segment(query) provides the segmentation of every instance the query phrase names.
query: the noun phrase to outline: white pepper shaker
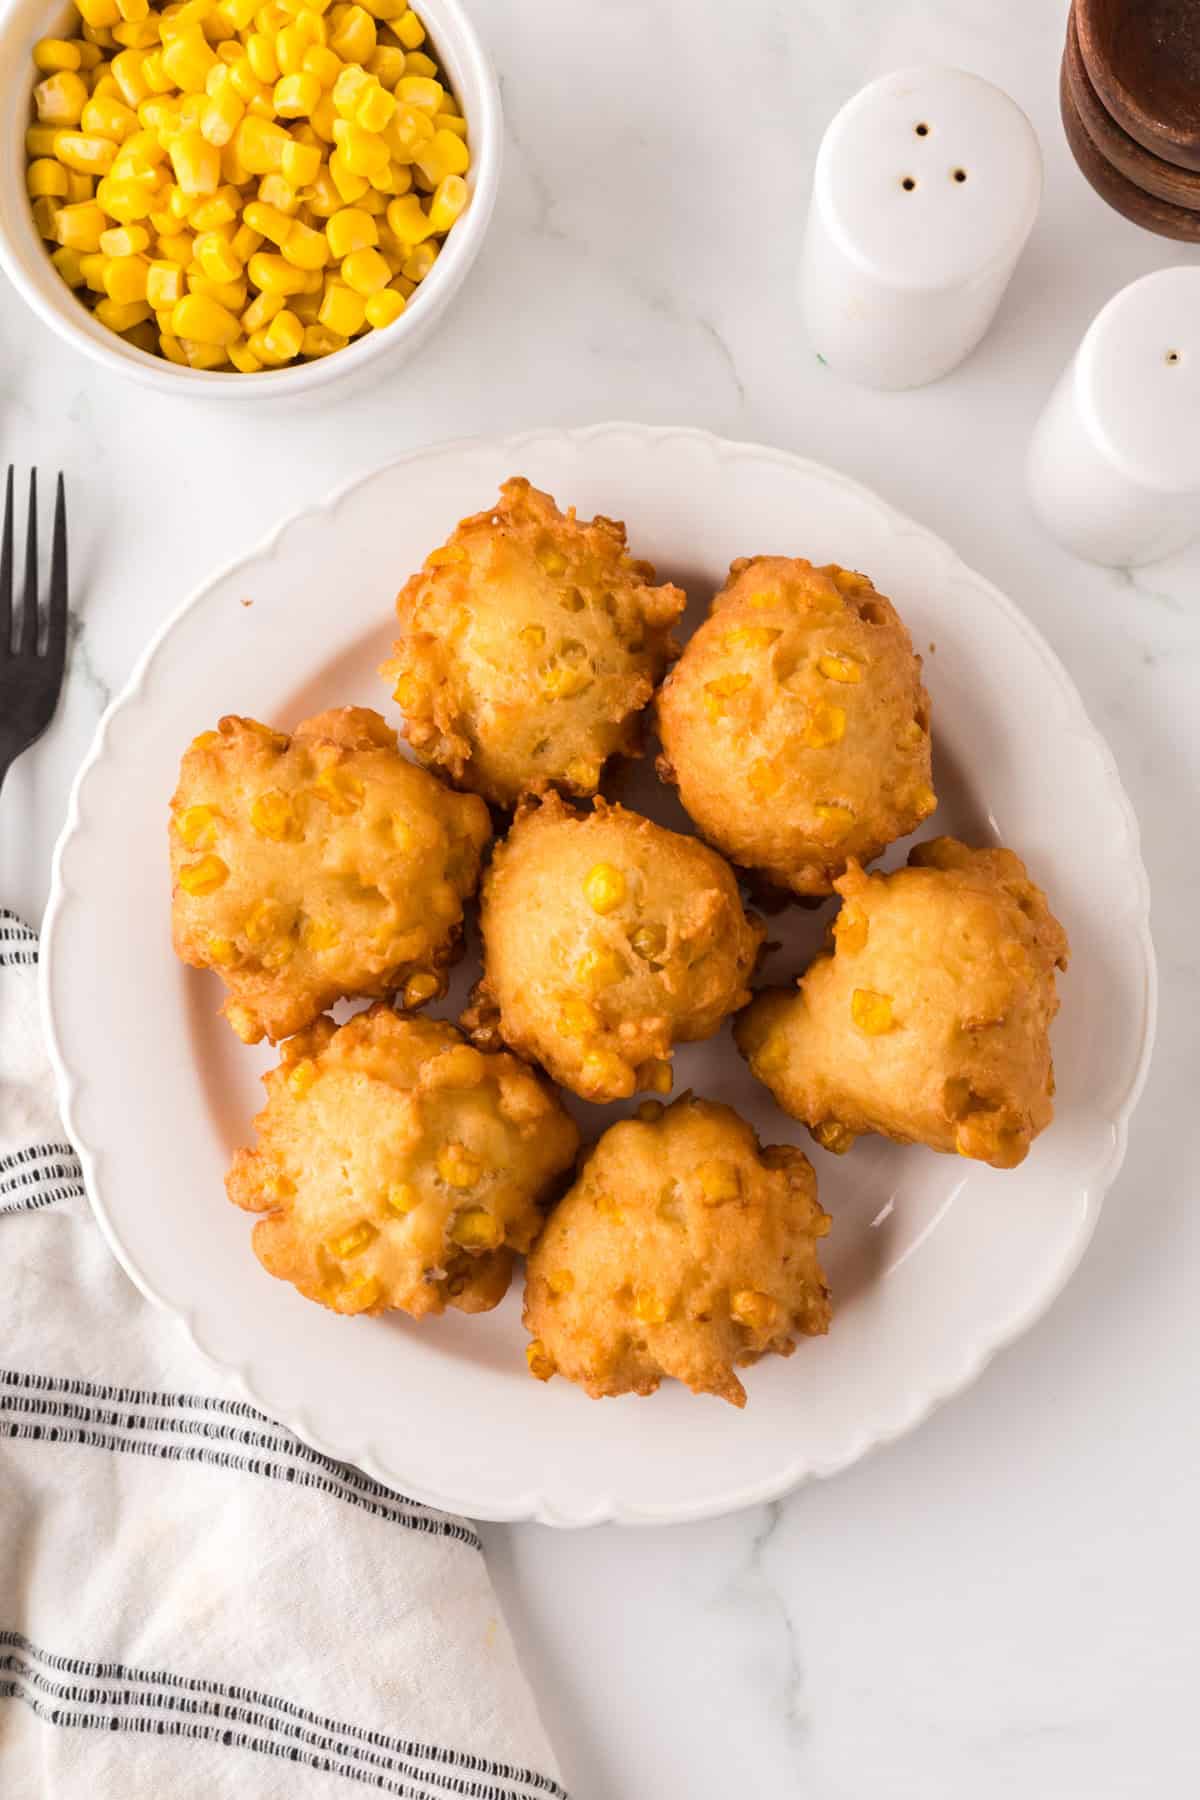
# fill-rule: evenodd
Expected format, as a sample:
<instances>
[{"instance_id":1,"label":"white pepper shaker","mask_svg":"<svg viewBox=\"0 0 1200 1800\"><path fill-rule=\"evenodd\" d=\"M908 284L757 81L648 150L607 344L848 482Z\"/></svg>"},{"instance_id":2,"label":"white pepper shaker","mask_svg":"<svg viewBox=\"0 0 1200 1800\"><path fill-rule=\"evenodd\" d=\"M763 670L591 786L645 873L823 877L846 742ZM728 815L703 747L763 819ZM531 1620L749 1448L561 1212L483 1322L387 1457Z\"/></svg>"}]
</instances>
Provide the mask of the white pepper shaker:
<instances>
[{"instance_id":1,"label":"white pepper shaker","mask_svg":"<svg viewBox=\"0 0 1200 1800\"><path fill-rule=\"evenodd\" d=\"M1035 510L1051 534L1079 557L1110 566L1135 566L1173 553L1200 535L1200 266L1182 265L1159 270L1122 289L1096 316L1050 397L1033 433L1027 467L1029 490Z\"/></svg>"},{"instance_id":2,"label":"white pepper shaker","mask_svg":"<svg viewBox=\"0 0 1200 1800\"><path fill-rule=\"evenodd\" d=\"M857 383L887 390L919 386L946 374L976 346L990 324L1037 215L1043 166L1035 132L1022 111L1003 91L967 71L933 66L896 70L864 88L843 107L825 133L817 157L800 273L800 301L813 347L834 370Z\"/></svg>"}]
</instances>

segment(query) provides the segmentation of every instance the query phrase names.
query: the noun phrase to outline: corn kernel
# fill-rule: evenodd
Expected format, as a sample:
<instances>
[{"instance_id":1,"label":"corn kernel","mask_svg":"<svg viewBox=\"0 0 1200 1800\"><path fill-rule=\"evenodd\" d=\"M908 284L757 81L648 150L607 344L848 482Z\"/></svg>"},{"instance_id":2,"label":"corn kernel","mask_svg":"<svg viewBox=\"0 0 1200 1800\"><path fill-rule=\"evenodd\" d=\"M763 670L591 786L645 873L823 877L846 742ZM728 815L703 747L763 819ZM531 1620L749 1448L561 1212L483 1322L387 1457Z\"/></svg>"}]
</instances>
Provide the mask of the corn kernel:
<instances>
[{"instance_id":1,"label":"corn kernel","mask_svg":"<svg viewBox=\"0 0 1200 1800\"><path fill-rule=\"evenodd\" d=\"M60 126L78 125L90 96L87 84L79 74L70 70L61 70L34 86L33 97L39 123Z\"/></svg>"},{"instance_id":2,"label":"corn kernel","mask_svg":"<svg viewBox=\"0 0 1200 1800\"><path fill-rule=\"evenodd\" d=\"M329 46L345 63L365 64L374 52L377 41L375 22L362 6L352 5L346 8L340 19L337 30L330 35Z\"/></svg>"},{"instance_id":3,"label":"corn kernel","mask_svg":"<svg viewBox=\"0 0 1200 1800\"><path fill-rule=\"evenodd\" d=\"M403 994L404 1007L414 1009L426 1003L439 993L440 983L437 977L427 971L413 975L406 983Z\"/></svg>"},{"instance_id":4,"label":"corn kernel","mask_svg":"<svg viewBox=\"0 0 1200 1800\"><path fill-rule=\"evenodd\" d=\"M255 797L249 809L250 822L256 833L273 841L280 842L293 840L300 835L300 824L291 798L278 789L270 788Z\"/></svg>"},{"instance_id":5,"label":"corn kernel","mask_svg":"<svg viewBox=\"0 0 1200 1800\"><path fill-rule=\"evenodd\" d=\"M426 241L412 249L401 265L401 272L407 279L415 284L419 283L427 277L438 256L438 246L431 241Z\"/></svg>"},{"instance_id":6,"label":"corn kernel","mask_svg":"<svg viewBox=\"0 0 1200 1800\"><path fill-rule=\"evenodd\" d=\"M739 1290L730 1295L730 1308L732 1316L753 1332L762 1333L772 1331L779 1314L779 1304L772 1296L756 1290Z\"/></svg>"},{"instance_id":7,"label":"corn kernel","mask_svg":"<svg viewBox=\"0 0 1200 1800\"><path fill-rule=\"evenodd\" d=\"M438 184L430 201L428 218L432 231L440 233L447 232L465 209L469 195L467 184L459 174L447 174Z\"/></svg>"},{"instance_id":8,"label":"corn kernel","mask_svg":"<svg viewBox=\"0 0 1200 1800\"><path fill-rule=\"evenodd\" d=\"M390 1186L385 1197L387 1206L399 1216L406 1216L414 1210L419 1203L419 1196L409 1183L395 1183Z\"/></svg>"},{"instance_id":9,"label":"corn kernel","mask_svg":"<svg viewBox=\"0 0 1200 1800\"><path fill-rule=\"evenodd\" d=\"M616 984L628 973L628 966L622 956L608 945L590 946L577 960L573 971L575 980L582 986L595 990Z\"/></svg>"},{"instance_id":10,"label":"corn kernel","mask_svg":"<svg viewBox=\"0 0 1200 1800\"><path fill-rule=\"evenodd\" d=\"M436 1155L436 1167L439 1175L448 1185L460 1189L466 1189L476 1186L484 1171L484 1164L481 1158L460 1143L451 1142L443 1146Z\"/></svg>"},{"instance_id":11,"label":"corn kernel","mask_svg":"<svg viewBox=\"0 0 1200 1800\"><path fill-rule=\"evenodd\" d=\"M362 296L347 287L331 282L327 287L318 315L320 324L348 339L360 332L365 322L365 302ZM398 682L396 696L402 707L406 704L399 691Z\"/></svg>"},{"instance_id":12,"label":"corn kernel","mask_svg":"<svg viewBox=\"0 0 1200 1800\"><path fill-rule=\"evenodd\" d=\"M30 162L26 172L26 188L31 198L66 198L68 189L68 171L54 159L44 158Z\"/></svg>"},{"instance_id":13,"label":"corn kernel","mask_svg":"<svg viewBox=\"0 0 1200 1800\"><path fill-rule=\"evenodd\" d=\"M583 1036L596 1031L601 1025L600 1016L590 1004L582 1000L572 999L564 1002L559 1012L558 1021L560 1031L566 1036Z\"/></svg>"},{"instance_id":14,"label":"corn kernel","mask_svg":"<svg viewBox=\"0 0 1200 1800\"><path fill-rule=\"evenodd\" d=\"M63 246L51 252L51 260L65 283L74 290L84 284L84 276L81 264L82 260L77 252Z\"/></svg>"},{"instance_id":15,"label":"corn kernel","mask_svg":"<svg viewBox=\"0 0 1200 1800\"><path fill-rule=\"evenodd\" d=\"M220 155L216 146L208 142L195 127L182 132L170 142L169 153L177 182L184 195L202 195L215 193L220 184Z\"/></svg>"},{"instance_id":16,"label":"corn kernel","mask_svg":"<svg viewBox=\"0 0 1200 1800\"><path fill-rule=\"evenodd\" d=\"M259 251L250 260L247 270L251 283L264 293L287 296L299 293L305 286L305 272L288 263L285 258Z\"/></svg>"},{"instance_id":17,"label":"corn kernel","mask_svg":"<svg viewBox=\"0 0 1200 1800\"><path fill-rule=\"evenodd\" d=\"M377 48L368 61L367 66L368 73L374 75L384 89L394 90L396 84L404 73L406 59L404 51L395 45L377 44Z\"/></svg>"},{"instance_id":18,"label":"corn kernel","mask_svg":"<svg viewBox=\"0 0 1200 1800\"><path fill-rule=\"evenodd\" d=\"M846 726L846 713L841 707L823 702L819 702L810 708L808 718L800 735L804 744L812 748L830 747L840 741L844 735Z\"/></svg>"},{"instance_id":19,"label":"corn kernel","mask_svg":"<svg viewBox=\"0 0 1200 1800\"><path fill-rule=\"evenodd\" d=\"M638 926L631 935L630 940L631 946L641 959L652 963L663 957L666 947L666 929L661 923L651 923Z\"/></svg>"},{"instance_id":20,"label":"corn kernel","mask_svg":"<svg viewBox=\"0 0 1200 1800\"><path fill-rule=\"evenodd\" d=\"M817 666L821 675L827 679L844 684L856 684L862 680L862 665L857 659L846 654L829 652L818 656Z\"/></svg>"},{"instance_id":21,"label":"corn kernel","mask_svg":"<svg viewBox=\"0 0 1200 1800\"><path fill-rule=\"evenodd\" d=\"M364 1274L358 1274L334 1295L335 1310L352 1315L368 1312L378 1307L383 1291L378 1278Z\"/></svg>"},{"instance_id":22,"label":"corn kernel","mask_svg":"<svg viewBox=\"0 0 1200 1800\"><path fill-rule=\"evenodd\" d=\"M147 276L149 265L146 257L130 256L111 259L104 274L105 290L109 298L121 305L147 300Z\"/></svg>"},{"instance_id":23,"label":"corn kernel","mask_svg":"<svg viewBox=\"0 0 1200 1800\"><path fill-rule=\"evenodd\" d=\"M837 1120L828 1120L812 1127L812 1134L818 1143L830 1153L838 1155L844 1154L852 1147L855 1135Z\"/></svg>"},{"instance_id":24,"label":"corn kernel","mask_svg":"<svg viewBox=\"0 0 1200 1800\"><path fill-rule=\"evenodd\" d=\"M381 133L389 123L396 109L396 100L393 94L387 91L375 80L365 85L358 97L353 114L355 122L368 132Z\"/></svg>"},{"instance_id":25,"label":"corn kernel","mask_svg":"<svg viewBox=\"0 0 1200 1800\"><path fill-rule=\"evenodd\" d=\"M448 176L462 176L469 167L470 158L467 146L457 135L443 128L438 128L428 143L422 146L415 160L417 167L435 189Z\"/></svg>"},{"instance_id":26,"label":"corn kernel","mask_svg":"<svg viewBox=\"0 0 1200 1800\"><path fill-rule=\"evenodd\" d=\"M197 27L179 33L163 46L162 61L164 70L183 93L204 94L208 74L217 64L216 55L207 43L201 30Z\"/></svg>"},{"instance_id":27,"label":"corn kernel","mask_svg":"<svg viewBox=\"0 0 1200 1800\"><path fill-rule=\"evenodd\" d=\"M136 113L119 99L98 97L94 95L83 109L80 122L82 131L90 136L108 138L119 145L139 130L139 123Z\"/></svg>"},{"instance_id":28,"label":"corn kernel","mask_svg":"<svg viewBox=\"0 0 1200 1800\"><path fill-rule=\"evenodd\" d=\"M347 346L348 340L335 332L331 332L319 324L306 324L301 349L301 355L307 358L323 357Z\"/></svg>"},{"instance_id":29,"label":"corn kernel","mask_svg":"<svg viewBox=\"0 0 1200 1800\"><path fill-rule=\"evenodd\" d=\"M260 359L253 354L246 340L240 338L227 348L228 359L237 371L243 373L256 373L262 370L263 365Z\"/></svg>"},{"instance_id":30,"label":"corn kernel","mask_svg":"<svg viewBox=\"0 0 1200 1800\"><path fill-rule=\"evenodd\" d=\"M370 181L366 175L354 172L350 167L342 151L339 147L331 154L328 165L330 177L340 201L344 204L352 204L365 198L370 190Z\"/></svg>"},{"instance_id":31,"label":"corn kernel","mask_svg":"<svg viewBox=\"0 0 1200 1800\"><path fill-rule=\"evenodd\" d=\"M229 241L216 230L199 234L196 238L194 248L195 261L206 278L217 283L229 283L237 281L243 275L243 265Z\"/></svg>"},{"instance_id":32,"label":"corn kernel","mask_svg":"<svg viewBox=\"0 0 1200 1800\"><path fill-rule=\"evenodd\" d=\"M396 96L398 100L431 114L437 114L444 91L440 83L427 76L406 74L396 86Z\"/></svg>"},{"instance_id":33,"label":"corn kernel","mask_svg":"<svg viewBox=\"0 0 1200 1800\"><path fill-rule=\"evenodd\" d=\"M273 98L276 115L283 118L303 118L309 116L321 100L323 90L316 75L304 71L281 76L275 85Z\"/></svg>"},{"instance_id":34,"label":"corn kernel","mask_svg":"<svg viewBox=\"0 0 1200 1800\"><path fill-rule=\"evenodd\" d=\"M188 848L208 848L215 840L217 826L222 816L216 808L206 804L195 804L182 810L175 818L175 825L181 839Z\"/></svg>"},{"instance_id":35,"label":"corn kernel","mask_svg":"<svg viewBox=\"0 0 1200 1800\"><path fill-rule=\"evenodd\" d=\"M71 72L78 71L81 65L80 45L73 41L48 37L40 40L34 47L33 60L36 68L42 73Z\"/></svg>"},{"instance_id":36,"label":"corn kernel","mask_svg":"<svg viewBox=\"0 0 1200 1800\"><path fill-rule=\"evenodd\" d=\"M457 1215L450 1227L449 1234L452 1241L463 1248L484 1251L493 1250L503 1242L504 1231L501 1222L485 1208L478 1207L467 1209Z\"/></svg>"},{"instance_id":37,"label":"corn kernel","mask_svg":"<svg viewBox=\"0 0 1200 1800\"><path fill-rule=\"evenodd\" d=\"M670 1315L670 1302L650 1289L642 1288L637 1291L634 1302L634 1311L637 1318L643 1323L655 1326L665 1323Z\"/></svg>"},{"instance_id":38,"label":"corn kernel","mask_svg":"<svg viewBox=\"0 0 1200 1800\"><path fill-rule=\"evenodd\" d=\"M336 925L329 919L310 918L305 921L301 934L301 941L305 950L316 955L338 948L342 936Z\"/></svg>"},{"instance_id":39,"label":"corn kernel","mask_svg":"<svg viewBox=\"0 0 1200 1800\"><path fill-rule=\"evenodd\" d=\"M129 225L110 229L101 235L100 252L110 258L125 258L141 255L150 247L150 233L146 228L138 225Z\"/></svg>"},{"instance_id":40,"label":"corn kernel","mask_svg":"<svg viewBox=\"0 0 1200 1800\"><path fill-rule=\"evenodd\" d=\"M766 1040L751 1058L751 1067L754 1074L764 1081L770 1074L781 1072L789 1062L789 1052L783 1033L778 1033Z\"/></svg>"},{"instance_id":41,"label":"corn kernel","mask_svg":"<svg viewBox=\"0 0 1200 1800\"><path fill-rule=\"evenodd\" d=\"M835 803L815 803L814 810L817 822L817 835L822 841L836 843L846 836L853 827L855 816L851 808Z\"/></svg>"},{"instance_id":42,"label":"corn kernel","mask_svg":"<svg viewBox=\"0 0 1200 1800\"><path fill-rule=\"evenodd\" d=\"M231 967L238 961L238 953L236 945L230 939L214 934L205 938L205 950L210 962L219 967Z\"/></svg>"},{"instance_id":43,"label":"corn kernel","mask_svg":"<svg viewBox=\"0 0 1200 1800\"><path fill-rule=\"evenodd\" d=\"M372 1242L377 1235L377 1228L367 1220L362 1220L343 1233L327 1240L326 1247L330 1254L339 1260L345 1260L356 1256Z\"/></svg>"},{"instance_id":44,"label":"corn kernel","mask_svg":"<svg viewBox=\"0 0 1200 1800\"><path fill-rule=\"evenodd\" d=\"M116 145L109 139L64 130L58 133L56 152L59 161L69 170L93 176L104 176L111 170L116 154Z\"/></svg>"},{"instance_id":45,"label":"corn kernel","mask_svg":"<svg viewBox=\"0 0 1200 1800\"><path fill-rule=\"evenodd\" d=\"M428 55L416 50L407 54L405 73L437 78L437 63Z\"/></svg>"},{"instance_id":46,"label":"corn kernel","mask_svg":"<svg viewBox=\"0 0 1200 1800\"><path fill-rule=\"evenodd\" d=\"M724 1160L714 1159L699 1165L695 1173L705 1199L709 1203L718 1204L738 1198L741 1188L739 1172L734 1164Z\"/></svg>"},{"instance_id":47,"label":"corn kernel","mask_svg":"<svg viewBox=\"0 0 1200 1800\"><path fill-rule=\"evenodd\" d=\"M120 24L121 16L116 0L75 0L76 8L84 22L85 26L97 31Z\"/></svg>"},{"instance_id":48,"label":"corn kernel","mask_svg":"<svg viewBox=\"0 0 1200 1800\"><path fill-rule=\"evenodd\" d=\"M540 1339L533 1339L526 1346L525 1355L530 1374L536 1379L543 1382L550 1380L556 1371L556 1366Z\"/></svg>"},{"instance_id":49,"label":"corn kernel","mask_svg":"<svg viewBox=\"0 0 1200 1800\"><path fill-rule=\"evenodd\" d=\"M329 247L324 233L298 221L294 221L283 247L283 253L286 260L302 270L309 272L321 269L329 260Z\"/></svg>"},{"instance_id":50,"label":"corn kernel","mask_svg":"<svg viewBox=\"0 0 1200 1800\"><path fill-rule=\"evenodd\" d=\"M343 207L327 219L325 227L330 253L339 261L352 253L379 245L379 234L374 218L360 208Z\"/></svg>"},{"instance_id":51,"label":"corn kernel","mask_svg":"<svg viewBox=\"0 0 1200 1800\"><path fill-rule=\"evenodd\" d=\"M34 225L43 240L52 241L56 238L58 206L55 200L48 196L43 196L33 201L31 209Z\"/></svg>"},{"instance_id":52,"label":"corn kernel","mask_svg":"<svg viewBox=\"0 0 1200 1800\"><path fill-rule=\"evenodd\" d=\"M547 1278L547 1284L552 1294L557 1297L562 1297L574 1290L575 1284L574 1274L569 1270L564 1269L551 1273Z\"/></svg>"},{"instance_id":53,"label":"corn kernel","mask_svg":"<svg viewBox=\"0 0 1200 1800\"><path fill-rule=\"evenodd\" d=\"M422 242L431 235L434 227L429 217L423 210L416 195L406 194L395 199L388 205L386 214L388 227L401 245L408 248Z\"/></svg>"},{"instance_id":54,"label":"corn kernel","mask_svg":"<svg viewBox=\"0 0 1200 1800\"><path fill-rule=\"evenodd\" d=\"M673 1084L673 1073L671 1064L668 1060L653 1059L642 1066L641 1073L641 1085L661 1094L669 1093Z\"/></svg>"},{"instance_id":55,"label":"corn kernel","mask_svg":"<svg viewBox=\"0 0 1200 1800\"><path fill-rule=\"evenodd\" d=\"M285 129L271 121L248 113L238 127L233 142L242 164L250 174L263 175L281 170L284 150L290 140Z\"/></svg>"},{"instance_id":56,"label":"corn kernel","mask_svg":"<svg viewBox=\"0 0 1200 1800\"><path fill-rule=\"evenodd\" d=\"M864 948L868 940L869 922L867 915L859 910L844 906L835 919L833 927L838 951L854 955Z\"/></svg>"},{"instance_id":57,"label":"corn kernel","mask_svg":"<svg viewBox=\"0 0 1200 1800\"><path fill-rule=\"evenodd\" d=\"M540 679L540 686L545 697L549 699L566 699L574 697L592 685L593 677L587 668L578 666L555 665L543 670Z\"/></svg>"},{"instance_id":58,"label":"corn kernel","mask_svg":"<svg viewBox=\"0 0 1200 1800\"><path fill-rule=\"evenodd\" d=\"M309 1058L303 1058L295 1063L289 1071L287 1078L289 1088L295 1097L302 1098L309 1092L317 1079L319 1071L315 1062Z\"/></svg>"},{"instance_id":59,"label":"corn kernel","mask_svg":"<svg viewBox=\"0 0 1200 1800\"><path fill-rule=\"evenodd\" d=\"M60 245L85 253L98 251L101 236L108 224L105 214L94 201L58 208L56 223L56 235Z\"/></svg>"},{"instance_id":60,"label":"corn kernel","mask_svg":"<svg viewBox=\"0 0 1200 1800\"><path fill-rule=\"evenodd\" d=\"M235 341L241 334L241 327L236 316L216 301L194 293L188 293L172 309L172 334L181 340L185 339L211 347L223 347Z\"/></svg>"},{"instance_id":61,"label":"corn kernel","mask_svg":"<svg viewBox=\"0 0 1200 1800\"><path fill-rule=\"evenodd\" d=\"M321 770L316 778L315 789L335 813L346 815L352 812L362 805L364 790L361 780L351 771L337 764L333 764ZM268 330L274 329L280 319L292 319L293 315L281 312ZM289 340L292 335L290 325L288 329Z\"/></svg>"},{"instance_id":62,"label":"corn kernel","mask_svg":"<svg viewBox=\"0 0 1200 1800\"><path fill-rule=\"evenodd\" d=\"M613 911L624 900L626 893L626 881L622 871L609 863L596 863L585 877L583 887L585 896L593 911L603 915Z\"/></svg>"},{"instance_id":63,"label":"corn kernel","mask_svg":"<svg viewBox=\"0 0 1200 1800\"><path fill-rule=\"evenodd\" d=\"M396 321L406 309L406 299L390 287L372 295L367 301L365 309L366 323L374 329L385 329Z\"/></svg>"},{"instance_id":64,"label":"corn kernel","mask_svg":"<svg viewBox=\"0 0 1200 1800\"><path fill-rule=\"evenodd\" d=\"M195 863L184 865L179 874L180 886L192 897L204 897L214 892L222 886L228 877L229 871L224 861L215 855L207 855Z\"/></svg>"},{"instance_id":65,"label":"corn kernel","mask_svg":"<svg viewBox=\"0 0 1200 1800\"><path fill-rule=\"evenodd\" d=\"M891 996L867 989L854 989L851 1001L851 1016L856 1026L868 1035L882 1035L893 1029L895 1023Z\"/></svg>"},{"instance_id":66,"label":"corn kernel","mask_svg":"<svg viewBox=\"0 0 1200 1800\"><path fill-rule=\"evenodd\" d=\"M766 649L782 635L779 629L757 626L742 626L727 631L722 639L724 648L731 653L738 653L745 650Z\"/></svg>"}]
</instances>

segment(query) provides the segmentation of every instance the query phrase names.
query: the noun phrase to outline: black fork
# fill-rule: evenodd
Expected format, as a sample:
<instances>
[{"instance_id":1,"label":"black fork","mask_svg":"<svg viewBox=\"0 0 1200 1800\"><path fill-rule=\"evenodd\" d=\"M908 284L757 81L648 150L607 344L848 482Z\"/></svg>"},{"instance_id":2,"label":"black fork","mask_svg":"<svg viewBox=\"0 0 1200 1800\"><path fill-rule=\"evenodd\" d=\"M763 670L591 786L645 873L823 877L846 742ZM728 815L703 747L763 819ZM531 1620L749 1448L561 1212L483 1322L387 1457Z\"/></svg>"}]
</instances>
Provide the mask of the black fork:
<instances>
[{"instance_id":1,"label":"black fork","mask_svg":"<svg viewBox=\"0 0 1200 1800\"><path fill-rule=\"evenodd\" d=\"M0 552L0 787L12 762L43 733L54 715L62 684L66 647L68 600L68 568L64 482L60 472L57 480L48 601L44 607L39 602L38 562L37 471L31 470L25 552L25 574L19 621L15 618L13 587L14 476L11 464L7 471Z\"/></svg>"}]
</instances>

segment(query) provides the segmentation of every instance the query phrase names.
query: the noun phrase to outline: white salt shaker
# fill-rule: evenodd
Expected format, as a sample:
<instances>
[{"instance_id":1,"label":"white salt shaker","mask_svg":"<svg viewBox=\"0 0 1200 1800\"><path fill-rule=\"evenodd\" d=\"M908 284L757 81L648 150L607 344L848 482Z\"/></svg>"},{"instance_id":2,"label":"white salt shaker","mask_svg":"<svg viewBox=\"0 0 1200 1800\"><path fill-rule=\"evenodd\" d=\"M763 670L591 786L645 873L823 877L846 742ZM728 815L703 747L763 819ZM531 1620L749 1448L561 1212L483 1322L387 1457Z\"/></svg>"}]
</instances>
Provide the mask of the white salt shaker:
<instances>
[{"instance_id":1,"label":"white salt shaker","mask_svg":"<svg viewBox=\"0 0 1200 1800\"><path fill-rule=\"evenodd\" d=\"M800 273L800 298L812 346L839 374L866 386L893 389L919 386L945 375L971 351L987 331L1034 222L1040 201L1043 168L1037 138L1027 118L1005 92L962 70L932 66L896 70L865 87L846 104L828 127L818 152Z\"/></svg>"},{"instance_id":2,"label":"white salt shaker","mask_svg":"<svg viewBox=\"0 0 1200 1800\"><path fill-rule=\"evenodd\" d=\"M1033 506L1050 533L1075 554L1093 562L1126 567L1148 562L1180 549L1200 534L1200 266L1186 265L1157 270L1123 289L1097 314L1051 396L1034 431L1026 468Z\"/></svg>"}]
</instances>

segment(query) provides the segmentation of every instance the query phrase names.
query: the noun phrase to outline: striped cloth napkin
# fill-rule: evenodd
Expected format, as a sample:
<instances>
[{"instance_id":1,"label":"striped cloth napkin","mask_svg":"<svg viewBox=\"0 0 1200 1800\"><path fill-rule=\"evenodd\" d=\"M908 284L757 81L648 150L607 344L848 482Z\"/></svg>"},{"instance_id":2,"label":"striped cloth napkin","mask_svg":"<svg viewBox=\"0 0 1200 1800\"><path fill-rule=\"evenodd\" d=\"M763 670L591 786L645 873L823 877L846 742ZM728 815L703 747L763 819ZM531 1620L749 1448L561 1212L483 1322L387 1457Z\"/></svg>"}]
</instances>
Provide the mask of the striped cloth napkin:
<instances>
[{"instance_id":1,"label":"striped cloth napkin","mask_svg":"<svg viewBox=\"0 0 1200 1800\"><path fill-rule=\"evenodd\" d=\"M7 1800L108 1800L347 1800L363 1789L413 1800L568 1800L489 1583L477 1534L467 1521L437 1513L318 1453L239 1399L120 1271L89 1214L77 1159L63 1135L41 1038L36 991L37 938L10 914L0 911L0 1237L4 1275L0 1315L0 1794Z\"/></svg>"}]
</instances>

